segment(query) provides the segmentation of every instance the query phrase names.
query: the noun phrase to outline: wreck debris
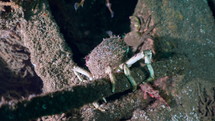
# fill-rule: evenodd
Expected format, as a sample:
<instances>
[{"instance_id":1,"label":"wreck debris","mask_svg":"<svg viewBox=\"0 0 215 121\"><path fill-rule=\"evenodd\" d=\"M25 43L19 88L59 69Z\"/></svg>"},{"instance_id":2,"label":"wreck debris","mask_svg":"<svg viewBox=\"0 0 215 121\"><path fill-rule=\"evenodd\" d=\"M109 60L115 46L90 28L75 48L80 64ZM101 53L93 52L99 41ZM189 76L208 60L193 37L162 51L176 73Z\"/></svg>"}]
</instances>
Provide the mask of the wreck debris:
<instances>
[{"instance_id":1,"label":"wreck debris","mask_svg":"<svg viewBox=\"0 0 215 121\"><path fill-rule=\"evenodd\" d=\"M206 121L211 121L215 120L215 87L209 88L201 87L203 86L199 84L201 83L197 84L198 88L197 91L198 89L199 101L199 113L201 120L205 121L208 120Z\"/></svg>"}]
</instances>

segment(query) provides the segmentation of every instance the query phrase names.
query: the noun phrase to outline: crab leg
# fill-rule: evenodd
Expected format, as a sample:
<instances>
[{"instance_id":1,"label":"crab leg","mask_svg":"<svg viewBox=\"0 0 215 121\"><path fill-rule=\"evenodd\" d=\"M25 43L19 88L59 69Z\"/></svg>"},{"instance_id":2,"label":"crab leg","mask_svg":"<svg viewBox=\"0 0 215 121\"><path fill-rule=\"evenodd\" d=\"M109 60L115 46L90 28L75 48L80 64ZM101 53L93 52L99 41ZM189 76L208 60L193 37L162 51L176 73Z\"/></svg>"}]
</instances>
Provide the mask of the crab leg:
<instances>
[{"instance_id":1,"label":"crab leg","mask_svg":"<svg viewBox=\"0 0 215 121\"><path fill-rule=\"evenodd\" d=\"M120 71L120 69L123 70L123 64L126 64L128 68L130 67L135 63L141 59L145 57L144 52L143 51L139 53L130 58L129 60L124 63L123 63L119 66L119 70L117 71Z\"/></svg>"},{"instance_id":2,"label":"crab leg","mask_svg":"<svg viewBox=\"0 0 215 121\"><path fill-rule=\"evenodd\" d=\"M73 71L76 76L77 76L79 81L84 82L84 80L80 75L78 72L74 71Z\"/></svg>"},{"instance_id":3,"label":"crab leg","mask_svg":"<svg viewBox=\"0 0 215 121\"><path fill-rule=\"evenodd\" d=\"M147 50L143 51L137 54L131 58L127 61L119 66L119 68L124 70L124 72L126 67L123 66L126 65L128 69L130 67L135 63L141 59L144 58L145 62L150 74L150 77L145 81L149 82L147 81L152 81L154 78L154 71L151 65L152 55L152 51L151 50ZM132 78L131 77L131 81L134 81ZM131 82L133 83L135 82Z\"/></svg>"},{"instance_id":4,"label":"crab leg","mask_svg":"<svg viewBox=\"0 0 215 121\"><path fill-rule=\"evenodd\" d=\"M143 51L135 55L127 61L124 63L129 67L130 67L135 63L141 59L144 58L144 52ZM122 69L121 66L120 68Z\"/></svg>"},{"instance_id":5,"label":"crab leg","mask_svg":"<svg viewBox=\"0 0 215 121\"><path fill-rule=\"evenodd\" d=\"M152 55L152 51L151 50L147 50L145 51L144 52L144 56L145 54L144 58L145 62L150 74L150 76L146 81L148 82L153 80L154 78L154 71L151 65Z\"/></svg>"},{"instance_id":6,"label":"crab leg","mask_svg":"<svg viewBox=\"0 0 215 121\"><path fill-rule=\"evenodd\" d=\"M150 75L150 77L145 81L149 82L153 80L154 80L154 71L151 65L152 64L146 64L146 65L149 71Z\"/></svg>"},{"instance_id":7,"label":"crab leg","mask_svg":"<svg viewBox=\"0 0 215 121\"><path fill-rule=\"evenodd\" d=\"M105 112L105 109L102 109L97 102L93 102L92 104L94 107L102 112Z\"/></svg>"},{"instance_id":8,"label":"crab leg","mask_svg":"<svg viewBox=\"0 0 215 121\"><path fill-rule=\"evenodd\" d=\"M112 92L114 93L115 92L116 78L114 75L112 70L110 66L108 66L105 71L109 76L112 86Z\"/></svg>"},{"instance_id":9,"label":"crab leg","mask_svg":"<svg viewBox=\"0 0 215 121\"><path fill-rule=\"evenodd\" d=\"M74 66L72 70L73 70L75 74L78 78L80 81L84 81L83 80L79 74L77 73L80 73L84 75L90 79L88 80L92 80L93 78L91 74L91 73L84 69L77 66Z\"/></svg>"},{"instance_id":10,"label":"crab leg","mask_svg":"<svg viewBox=\"0 0 215 121\"><path fill-rule=\"evenodd\" d=\"M122 64L124 72L124 73L129 80L129 81L131 84L133 89L131 90L135 91L137 88L137 84L133 77L132 78L130 70L126 64Z\"/></svg>"}]
</instances>

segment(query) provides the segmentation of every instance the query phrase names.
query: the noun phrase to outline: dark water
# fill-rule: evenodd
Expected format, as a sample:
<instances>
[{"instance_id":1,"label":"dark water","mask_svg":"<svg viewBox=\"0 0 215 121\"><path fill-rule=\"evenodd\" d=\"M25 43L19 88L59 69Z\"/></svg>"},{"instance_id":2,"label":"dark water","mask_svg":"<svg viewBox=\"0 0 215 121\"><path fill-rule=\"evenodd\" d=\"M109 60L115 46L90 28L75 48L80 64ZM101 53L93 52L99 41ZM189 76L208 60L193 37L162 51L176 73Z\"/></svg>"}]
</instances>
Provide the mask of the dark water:
<instances>
[{"instance_id":1,"label":"dark water","mask_svg":"<svg viewBox=\"0 0 215 121\"><path fill-rule=\"evenodd\" d=\"M86 0L83 7L80 7L76 12L73 6L74 6L75 1L67 0L60 1L54 0L50 0L50 7L56 21L60 28L60 30L69 46L71 47L74 54L73 58L75 62L82 66L85 64L84 57L89 54L91 50L101 42L103 38L108 37L107 31L111 31L115 35L122 35L130 31L130 23L129 16L131 16L134 11L135 6L138 0L124 0L110 1L112 5L112 9L114 12L114 16L112 19L108 9L106 6L105 0L95 0L97 1Z\"/></svg>"}]
</instances>

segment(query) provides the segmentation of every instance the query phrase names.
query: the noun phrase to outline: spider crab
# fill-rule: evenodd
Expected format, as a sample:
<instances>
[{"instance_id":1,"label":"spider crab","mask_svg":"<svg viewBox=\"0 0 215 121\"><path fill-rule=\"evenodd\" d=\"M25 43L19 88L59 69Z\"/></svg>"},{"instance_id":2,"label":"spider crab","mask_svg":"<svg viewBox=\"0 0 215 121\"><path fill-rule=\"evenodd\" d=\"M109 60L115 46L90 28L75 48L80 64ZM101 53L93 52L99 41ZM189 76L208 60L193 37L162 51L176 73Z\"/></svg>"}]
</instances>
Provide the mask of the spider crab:
<instances>
[{"instance_id":1,"label":"spider crab","mask_svg":"<svg viewBox=\"0 0 215 121\"><path fill-rule=\"evenodd\" d=\"M90 54L86 56L86 65L88 68L90 72L77 66L73 67L73 70L76 75L79 79L79 80L83 80L79 73L83 74L91 80L94 79L104 78L108 76L109 76L110 79L112 84L112 92L116 91L115 90L115 83L116 79L113 73L123 71L126 76L130 82L133 88L133 90L136 90L137 86L137 85L134 79L131 74L129 69L133 64L142 59L144 59L147 67L149 71L150 77L145 81L150 81L154 79L154 71L151 65L152 59L152 52L155 53L154 50L152 37L148 34L154 29L155 25L150 27L151 17L150 15L145 22L143 18L144 17L137 15L139 16L132 16L130 17L131 23L131 30L133 30L129 33L122 39L118 36L112 36L109 38L103 39L103 40L98 46L94 48ZM135 51L139 50L139 52L135 55L129 59L128 57L129 47L130 45ZM84 2L84 0L81 1L80 4L81 6ZM107 3L109 3L109 0L106 0Z\"/></svg>"},{"instance_id":2,"label":"spider crab","mask_svg":"<svg viewBox=\"0 0 215 121\"><path fill-rule=\"evenodd\" d=\"M128 58L128 54L129 48L126 44L123 39L122 39L118 36L112 36L109 38L107 38L102 41L98 46L94 48L90 54L85 58L86 60L86 65L88 68L90 72L77 66L73 66L73 70L77 77L82 81L84 79L78 74L80 73L84 75L90 79L90 80L102 78L109 76L110 79L112 84L112 92L116 91L115 90L115 83L116 79L113 73L123 71L126 76L130 82L133 88L133 90L136 90L137 86L136 82L135 81L130 72L129 67L130 67L140 59L144 59L149 71L150 75L150 80L154 77L154 73L153 69L151 65L152 55L152 51L150 50L145 50L138 53L129 59Z\"/></svg>"}]
</instances>

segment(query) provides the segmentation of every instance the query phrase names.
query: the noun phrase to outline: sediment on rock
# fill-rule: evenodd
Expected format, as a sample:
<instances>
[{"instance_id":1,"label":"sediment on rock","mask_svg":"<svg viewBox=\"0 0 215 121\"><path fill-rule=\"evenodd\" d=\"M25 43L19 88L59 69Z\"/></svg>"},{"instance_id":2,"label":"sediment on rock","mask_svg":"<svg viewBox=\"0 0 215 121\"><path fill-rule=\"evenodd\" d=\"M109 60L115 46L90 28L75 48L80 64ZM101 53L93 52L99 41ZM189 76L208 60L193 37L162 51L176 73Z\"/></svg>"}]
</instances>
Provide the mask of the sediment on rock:
<instances>
[{"instance_id":1,"label":"sediment on rock","mask_svg":"<svg viewBox=\"0 0 215 121\"><path fill-rule=\"evenodd\" d=\"M147 99L147 100L143 98L143 94L141 90L137 90L137 91L129 93L130 94L124 95L124 96L113 101L111 101L105 104L105 103L99 106L101 107L98 107L105 111L103 111L96 109L91 106L85 106L80 109L80 113L83 119L83 121L87 121L94 120L99 121L104 120L109 121L116 120L129 119L132 115L131 111L132 113L136 108L140 108L143 109L147 107L152 99Z\"/></svg>"},{"instance_id":2,"label":"sediment on rock","mask_svg":"<svg viewBox=\"0 0 215 121\"><path fill-rule=\"evenodd\" d=\"M152 15L152 23L156 24L154 36L155 34L156 57L153 67L155 71L155 75L158 77L168 76L164 73L171 73L172 75L183 74L183 78L174 78L180 83L174 92L168 91L174 96L172 97L176 102L176 106L172 107L172 111L167 113L161 109L158 114L152 111L149 115L152 120L165 120L169 119L180 120L191 119L196 120L200 119L197 114L199 113L202 119L213 119L214 102L213 97L214 83L214 51L215 47L214 40L214 18L208 6L208 1L196 0L183 1L179 0L172 1L166 0L159 1L155 0L139 0L135 9L134 15L140 14L144 17ZM21 0L18 5L11 4L6 7L0 7L1 14L0 23L1 32L0 39L0 68L0 77L1 79L0 84L7 88L6 90L10 89L14 87L24 90L29 87L29 80L34 80L31 78L37 76L39 81L43 83L43 92L52 92L63 88L74 89L69 86L75 86L80 84L71 69L77 63L74 63L74 54L67 45L50 11L47 0L39 0L38 3L34 1L30 1L26 2ZM55 98L56 102L53 100L54 107L47 107L52 100L39 100L44 97L36 97L29 100L35 101L36 106L29 106L29 111L33 107L39 107L35 114L29 114L29 117L23 118L35 118L40 116L59 113L67 111L75 107L74 104L78 103L74 98L67 96L72 93L67 89L46 95L49 99ZM82 86L76 90L83 89L80 92L88 98L88 100L83 99L77 106L99 100L105 94L109 96L111 92L110 82L103 78L101 83L98 79L93 85L91 90L87 90L88 85ZM124 76L119 76L120 80L126 80L126 82L119 84L115 92L120 92L129 88L123 85L130 85ZM194 85L197 79L201 80L200 84L211 82L211 84L201 88L200 93L196 93L197 86ZM132 71L132 75L139 81L146 78L137 71L136 75ZM26 108L24 104L32 103L25 100L22 102L16 103L10 102L10 104L20 104L15 106L15 111L20 105ZM185 55L188 60L178 57L179 62L171 58L178 54ZM80 43L75 44L82 48L87 48L84 41ZM59 102L63 102L66 106L61 105L55 109L54 106L59 106ZM73 30L74 31L82 24L78 23ZM169 60L165 63L159 63L159 60ZM91 35L88 30L81 34ZM4 104L6 110L12 105ZM61 7L60 11L65 7L60 4L56 7ZM139 67L140 71L148 71ZM92 96L87 94L93 90ZM77 33L76 38L82 38ZM103 114L97 113L97 116L99 117ZM17 95L13 90L11 94ZM162 47L161 43L168 46ZM204 92L205 88L211 89ZM55 5L57 2L49 2ZM15 85L11 85L7 82L11 82ZM73 99L74 103L73 106L71 103ZM66 19L68 14L64 14ZM4 90L1 86L0 91ZM94 86L102 84L99 87ZM12 115L3 115L10 117ZM73 26L69 26L66 30ZM69 30L67 34L71 34ZM184 73L183 69L187 69ZM179 69L183 70L176 72ZM70 107L66 104L71 104ZM186 65L185 67L180 65ZM17 111L21 113L23 111ZM16 83L18 81L21 83ZM100 92L102 90L105 92Z\"/></svg>"},{"instance_id":3,"label":"sediment on rock","mask_svg":"<svg viewBox=\"0 0 215 121\"><path fill-rule=\"evenodd\" d=\"M24 25L26 21L23 17L24 17L23 9L19 6L13 2L12 4L7 3L5 8L2 4L6 2L1 2L0 4L2 8L0 11L1 18L0 19L0 59L1 63L0 66L1 70L0 77L0 97L5 98L5 100L9 100L14 98L18 99L29 96L31 94L36 94L41 93L42 84L42 80L37 75L34 70L34 68L31 62L30 54L29 49L25 47L25 45L23 41L23 29L24 31L23 25Z\"/></svg>"},{"instance_id":4,"label":"sediment on rock","mask_svg":"<svg viewBox=\"0 0 215 121\"><path fill-rule=\"evenodd\" d=\"M85 104L91 103L92 102L97 101L103 97L107 97L112 95L115 93L123 92L131 88L130 86L125 86L130 84L128 80L125 76L124 74L117 74L116 77L117 80L116 85L116 91L112 94L111 89L110 80L104 79L100 80L96 80L92 83L85 85L72 87L57 91L56 92L34 97L28 100L24 100L19 102L13 102L1 105L0 114L5 117L1 118L7 120L13 117L11 120L17 119L21 120L25 120L33 118L35 118L46 115L56 114L58 113L65 112L74 108L77 108ZM169 61L158 62L154 64L153 65L158 72L156 78L163 77L161 76L168 75L183 74L185 70L183 66L180 67L182 68L175 68L173 67L178 67L178 63L180 65L186 65L187 62L186 59L187 58L181 59L176 58ZM139 68L133 68L131 72L138 85L139 84L144 80L146 80L147 74L143 72L143 70ZM20 114L20 110L25 111L27 115L22 115ZM166 65L161 68L161 67L158 66L161 64ZM185 60L183 61L180 60ZM31 112L33 111L34 113Z\"/></svg>"},{"instance_id":5,"label":"sediment on rock","mask_svg":"<svg viewBox=\"0 0 215 121\"><path fill-rule=\"evenodd\" d=\"M59 29L54 20L50 12L49 7L47 1L40 1L42 5L41 12L38 14L32 15L31 18L27 22L25 26L24 39L25 46L28 48L31 54L31 61L35 68L36 73L40 76L43 81L43 92L48 92L57 90L65 87L72 86L79 83L74 75L74 74L71 69L75 64L72 60L72 53L66 43L63 37L60 33Z\"/></svg>"},{"instance_id":6,"label":"sediment on rock","mask_svg":"<svg viewBox=\"0 0 215 121\"><path fill-rule=\"evenodd\" d=\"M209 1L194 0L184 1L178 0L174 1L164 0L160 1L154 0L139 0L136 7L134 14L139 14L146 15L150 13L155 24L157 24L155 28L156 32L156 38L155 43L164 43L173 45L172 52L175 53L179 53L188 57L190 63L188 69L187 73L185 75L184 79L180 79L175 78L175 80L182 80L179 84L180 86L174 93L173 97L176 101L177 106L172 108L172 110L167 117L165 110L158 113L152 112L148 112L152 120L200 120L199 114L199 110L203 111L201 112L204 116L205 111L205 107L210 107L212 104L207 104L198 99L197 86L196 87L197 80L201 80L200 85L211 84L204 88L214 88L214 70L215 68L213 64L215 60L214 55L214 49L215 44L214 40L214 36L215 27L213 14L210 8L212 6L208 6ZM158 48L156 52L162 51L167 52L170 48ZM206 97L200 97L204 99ZM165 57L166 55L162 56Z\"/></svg>"}]
</instances>

